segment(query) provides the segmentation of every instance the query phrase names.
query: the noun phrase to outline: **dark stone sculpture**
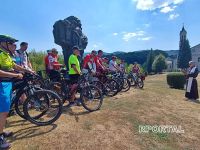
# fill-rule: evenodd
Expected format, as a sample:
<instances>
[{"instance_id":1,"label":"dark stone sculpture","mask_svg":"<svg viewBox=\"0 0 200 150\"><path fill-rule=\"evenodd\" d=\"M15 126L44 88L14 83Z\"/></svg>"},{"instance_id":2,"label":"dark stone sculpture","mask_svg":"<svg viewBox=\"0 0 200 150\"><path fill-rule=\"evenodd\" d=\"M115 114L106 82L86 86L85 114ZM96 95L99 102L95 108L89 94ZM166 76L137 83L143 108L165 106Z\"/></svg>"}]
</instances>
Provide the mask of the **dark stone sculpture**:
<instances>
[{"instance_id":1,"label":"dark stone sculpture","mask_svg":"<svg viewBox=\"0 0 200 150\"><path fill-rule=\"evenodd\" d=\"M69 57L72 53L72 50L73 46L77 46L80 48L81 52L81 57L83 56L84 50L86 47L88 43L88 39L87 38L82 32L82 27L81 22L77 17L71 16L63 20L56 21L54 25L53 26L53 31L54 39L55 43L61 46L63 51L64 59L66 67L68 68L68 61Z\"/></svg>"}]
</instances>

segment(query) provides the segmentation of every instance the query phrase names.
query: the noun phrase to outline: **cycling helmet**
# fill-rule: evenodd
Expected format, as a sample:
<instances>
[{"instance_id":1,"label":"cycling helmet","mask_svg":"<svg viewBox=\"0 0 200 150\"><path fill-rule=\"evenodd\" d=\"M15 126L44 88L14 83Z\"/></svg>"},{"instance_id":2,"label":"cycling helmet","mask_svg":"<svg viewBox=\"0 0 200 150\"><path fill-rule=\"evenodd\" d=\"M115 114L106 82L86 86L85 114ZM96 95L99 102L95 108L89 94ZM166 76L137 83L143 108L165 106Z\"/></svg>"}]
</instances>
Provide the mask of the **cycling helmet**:
<instances>
[{"instance_id":1,"label":"cycling helmet","mask_svg":"<svg viewBox=\"0 0 200 150\"><path fill-rule=\"evenodd\" d=\"M73 46L72 50L80 50L78 46Z\"/></svg>"},{"instance_id":2,"label":"cycling helmet","mask_svg":"<svg viewBox=\"0 0 200 150\"><path fill-rule=\"evenodd\" d=\"M15 40L17 39L11 37L7 35L0 35L0 42L9 42L14 43L18 41L19 40Z\"/></svg>"}]
</instances>

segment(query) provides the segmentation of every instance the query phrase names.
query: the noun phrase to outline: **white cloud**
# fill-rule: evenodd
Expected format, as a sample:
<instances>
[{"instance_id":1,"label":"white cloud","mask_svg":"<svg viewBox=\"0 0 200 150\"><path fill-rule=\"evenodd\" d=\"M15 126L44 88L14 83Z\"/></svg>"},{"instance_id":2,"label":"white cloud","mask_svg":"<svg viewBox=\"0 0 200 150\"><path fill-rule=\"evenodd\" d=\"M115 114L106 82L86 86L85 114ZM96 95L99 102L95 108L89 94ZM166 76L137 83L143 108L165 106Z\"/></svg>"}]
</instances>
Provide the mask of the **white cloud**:
<instances>
[{"instance_id":1,"label":"white cloud","mask_svg":"<svg viewBox=\"0 0 200 150\"><path fill-rule=\"evenodd\" d=\"M174 0L174 4L180 4L185 0Z\"/></svg>"},{"instance_id":2,"label":"white cloud","mask_svg":"<svg viewBox=\"0 0 200 150\"><path fill-rule=\"evenodd\" d=\"M164 7L159 11L163 13L167 13L173 11L174 11L174 9L168 6Z\"/></svg>"},{"instance_id":3,"label":"white cloud","mask_svg":"<svg viewBox=\"0 0 200 150\"><path fill-rule=\"evenodd\" d=\"M180 16L179 14L170 14L168 20L173 20Z\"/></svg>"},{"instance_id":4,"label":"white cloud","mask_svg":"<svg viewBox=\"0 0 200 150\"><path fill-rule=\"evenodd\" d=\"M145 32L141 30L142 31L138 31L136 34L139 36L143 36L145 33Z\"/></svg>"},{"instance_id":5,"label":"white cloud","mask_svg":"<svg viewBox=\"0 0 200 150\"><path fill-rule=\"evenodd\" d=\"M147 41L153 38L151 37L144 37L142 38L138 38L138 40Z\"/></svg>"},{"instance_id":6,"label":"white cloud","mask_svg":"<svg viewBox=\"0 0 200 150\"><path fill-rule=\"evenodd\" d=\"M134 37L138 36L137 35L137 34L133 32L129 32L129 33L124 34L122 39L127 42Z\"/></svg>"},{"instance_id":7,"label":"white cloud","mask_svg":"<svg viewBox=\"0 0 200 150\"><path fill-rule=\"evenodd\" d=\"M113 33L113 36L117 36L119 34L117 33Z\"/></svg>"},{"instance_id":8,"label":"white cloud","mask_svg":"<svg viewBox=\"0 0 200 150\"><path fill-rule=\"evenodd\" d=\"M177 6L169 7L171 6L167 6L165 7L164 7L159 11L163 13L168 13L174 11Z\"/></svg>"},{"instance_id":9,"label":"white cloud","mask_svg":"<svg viewBox=\"0 0 200 150\"><path fill-rule=\"evenodd\" d=\"M141 30L142 31L132 32L127 32L123 33L123 35L122 39L127 42L132 39L134 38L138 38L136 37L140 38L141 37L142 38L145 34L145 32Z\"/></svg>"},{"instance_id":10,"label":"white cloud","mask_svg":"<svg viewBox=\"0 0 200 150\"><path fill-rule=\"evenodd\" d=\"M137 2L136 8L137 6L137 9L144 10L151 10L152 9L154 5L154 1L152 0L132 0Z\"/></svg>"},{"instance_id":11,"label":"white cloud","mask_svg":"<svg viewBox=\"0 0 200 150\"><path fill-rule=\"evenodd\" d=\"M168 9L170 8L166 8L165 7L169 7L170 5L174 5L172 6L180 4L184 2L184 0L131 0L136 3L136 8L140 10L151 10L149 11L157 9L164 9L162 8Z\"/></svg>"}]
</instances>

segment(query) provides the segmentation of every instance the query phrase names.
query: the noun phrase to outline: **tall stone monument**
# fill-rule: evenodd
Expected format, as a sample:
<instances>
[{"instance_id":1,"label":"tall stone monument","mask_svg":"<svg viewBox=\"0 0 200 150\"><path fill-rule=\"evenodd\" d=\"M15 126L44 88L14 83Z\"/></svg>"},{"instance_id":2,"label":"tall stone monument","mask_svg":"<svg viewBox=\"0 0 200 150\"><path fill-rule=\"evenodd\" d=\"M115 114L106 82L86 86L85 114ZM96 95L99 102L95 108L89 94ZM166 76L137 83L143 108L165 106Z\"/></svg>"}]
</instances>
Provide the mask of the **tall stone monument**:
<instances>
[{"instance_id":1,"label":"tall stone monument","mask_svg":"<svg viewBox=\"0 0 200 150\"><path fill-rule=\"evenodd\" d=\"M54 23L53 28L54 42L62 47L64 58L65 64L68 69L68 61L69 57L72 53L72 50L73 46L78 46L81 51L81 57L83 56L84 50L86 47L88 43L88 38L83 34L82 30L82 26L81 22L78 18L74 16L71 16L63 20L59 20Z\"/></svg>"}]
</instances>

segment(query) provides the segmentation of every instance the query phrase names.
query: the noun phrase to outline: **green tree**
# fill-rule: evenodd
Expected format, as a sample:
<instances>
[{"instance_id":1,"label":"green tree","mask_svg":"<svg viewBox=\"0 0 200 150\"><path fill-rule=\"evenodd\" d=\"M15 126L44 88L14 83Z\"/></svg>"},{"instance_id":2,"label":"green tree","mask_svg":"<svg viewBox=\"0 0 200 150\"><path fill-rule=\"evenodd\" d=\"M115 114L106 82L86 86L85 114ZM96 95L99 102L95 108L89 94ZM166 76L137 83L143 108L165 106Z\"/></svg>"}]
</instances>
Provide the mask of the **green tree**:
<instances>
[{"instance_id":1,"label":"green tree","mask_svg":"<svg viewBox=\"0 0 200 150\"><path fill-rule=\"evenodd\" d=\"M152 65L154 60L154 56L153 49L151 49L147 58L146 67L148 73L150 73L154 70L152 70Z\"/></svg>"},{"instance_id":2,"label":"green tree","mask_svg":"<svg viewBox=\"0 0 200 150\"><path fill-rule=\"evenodd\" d=\"M33 67L33 68L35 71L44 70L45 69L44 60L45 54L46 56L45 52L36 52L35 50L31 50L28 55L29 55L29 58Z\"/></svg>"},{"instance_id":3,"label":"green tree","mask_svg":"<svg viewBox=\"0 0 200 150\"><path fill-rule=\"evenodd\" d=\"M162 70L167 68L166 60L165 62L165 57L161 54L157 56L156 57L152 65L152 68L156 73L164 71Z\"/></svg>"},{"instance_id":4,"label":"green tree","mask_svg":"<svg viewBox=\"0 0 200 150\"><path fill-rule=\"evenodd\" d=\"M134 64L129 64L127 68L127 72L130 73L132 71L133 65Z\"/></svg>"},{"instance_id":5,"label":"green tree","mask_svg":"<svg viewBox=\"0 0 200 150\"><path fill-rule=\"evenodd\" d=\"M180 45L178 59L178 68L182 68L183 69L188 67L188 62L191 61L192 57L191 54L191 50L190 45L188 40L187 39L182 41L181 40Z\"/></svg>"}]
</instances>

